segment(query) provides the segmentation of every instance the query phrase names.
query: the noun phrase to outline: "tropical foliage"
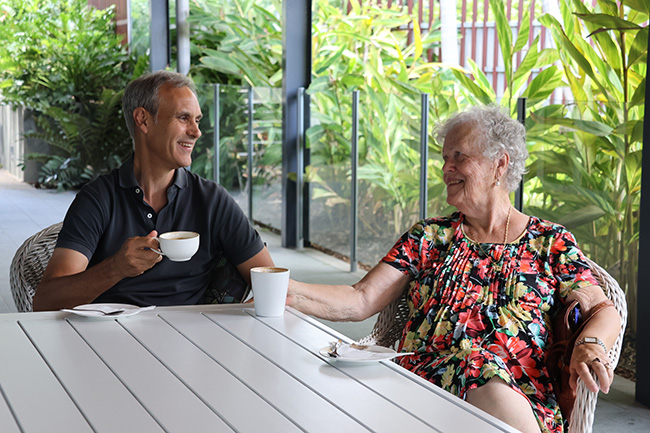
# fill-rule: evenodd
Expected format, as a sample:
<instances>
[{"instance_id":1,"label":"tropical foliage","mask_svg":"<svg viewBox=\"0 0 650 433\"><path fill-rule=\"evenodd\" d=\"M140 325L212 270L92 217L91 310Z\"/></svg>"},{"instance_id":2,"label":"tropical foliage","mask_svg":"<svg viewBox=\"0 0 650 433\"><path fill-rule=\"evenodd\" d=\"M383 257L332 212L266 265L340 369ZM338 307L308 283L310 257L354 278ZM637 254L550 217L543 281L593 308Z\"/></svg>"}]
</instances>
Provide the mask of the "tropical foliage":
<instances>
[{"instance_id":1,"label":"tropical foliage","mask_svg":"<svg viewBox=\"0 0 650 433\"><path fill-rule=\"evenodd\" d=\"M150 49L150 31L151 27L150 6L150 0L130 0L131 32L130 36L129 51L139 57L146 56Z\"/></svg>"},{"instance_id":2,"label":"tropical foliage","mask_svg":"<svg viewBox=\"0 0 650 433\"><path fill-rule=\"evenodd\" d=\"M552 32L556 47L539 51L539 35L527 46L530 31L528 14L521 19L519 32L514 36L502 1L490 0L490 9L494 17L507 83L501 102L515 116L517 98L525 98L527 109L526 128L531 157L524 189L524 208L529 213L562 223L572 230L589 256L610 271L627 291L629 302L634 305L636 297L636 273L638 245L638 218L640 194L642 138L647 65L648 23L648 3L635 0L619 2L599 1L595 9L589 9L582 1L561 2L561 16L544 15L539 21ZM474 103L489 103L496 100L496 93L479 67L470 60L468 71L453 71L467 98ZM564 100L561 104L553 103L548 98L557 91L562 92ZM514 55L525 47L526 51L520 64L515 69ZM630 323L633 329L635 320L633 313Z\"/></svg>"},{"instance_id":3,"label":"tropical foliage","mask_svg":"<svg viewBox=\"0 0 650 433\"><path fill-rule=\"evenodd\" d=\"M53 2L42 0L3 0L0 21L0 39L4 40L0 47L0 91L4 102L36 111L40 130L28 132L27 137L44 139L51 147L52 153L25 155L46 163L41 176L43 183L50 187L67 188L77 186L114 167L129 150L131 145L123 123L119 100L121 91L136 71L141 72L146 65L144 61L138 67L122 45L122 37L115 34L113 8L101 11L89 8L85 0L64 0Z\"/></svg>"},{"instance_id":4,"label":"tropical foliage","mask_svg":"<svg viewBox=\"0 0 650 433\"><path fill-rule=\"evenodd\" d=\"M555 48L540 49L540 35L536 35L529 44L531 30L530 23L530 9L526 9L522 18L519 22L520 27L514 37L512 26L508 19L504 2L499 0L490 0L490 11L494 16L497 38L502 58L505 73L506 85L504 92L500 97L500 103L509 108L510 112L515 115L519 98L529 99L528 104L541 104L558 86L562 85L562 75L556 63L560 58ZM496 93L486 76L472 59L468 59L468 71L453 71L456 78L462 86L464 92L473 104L488 104L497 101ZM523 54L522 60L517 64L514 58L519 54Z\"/></svg>"},{"instance_id":5,"label":"tropical foliage","mask_svg":"<svg viewBox=\"0 0 650 433\"><path fill-rule=\"evenodd\" d=\"M190 4L191 44L192 57L190 74L201 90L200 97L203 113L209 113L210 122L202 128L204 136L194 154L192 170L211 179L215 172L215 140L219 144L219 182L231 191L245 191L249 185L248 172L248 156L249 137L253 146L253 182L257 185L279 185L281 165L281 100L278 93L271 89L279 87L282 76L281 65L282 51L281 0L256 1L252 0L198 0ZM215 129L215 118L218 114L219 124ZM220 85L218 92L214 91L216 83ZM253 108L249 113L249 97ZM255 88L251 93L249 86Z\"/></svg>"},{"instance_id":6,"label":"tropical foliage","mask_svg":"<svg viewBox=\"0 0 650 433\"><path fill-rule=\"evenodd\" d=\"M551 30L560 56L564 82L571 91L573 101L560 105L553 105L531 112L528 122L529 130L539 131L533 153L534 161L530 168L532 176L526 188L530 191L529 204L536 213L555 217L571 228L592 258L610 271L627 291L628 301L634 305L636 297L642 142L647 62L649 3L641 0L631 0L619 2L599 1L594 11L579 0L565 4L561 3L562 21L548 15L542 18L543 24ZM586 38L574 38L577 33Z\"/></svg>"},{"instance_id":7,"label":"tropical foliage","mask_svg":"<svg viewBox=\"0 0 650 433\"><path fill-rule=\"evenodd\" d=\"M503 1L491 0L489 13L494 18L507 81L505 92L498 101L516 115L517 98L526 98L528 135L532 154L526 186L525 203L526 211L564 223L574 231L590 256L621 278L624 287L634 280L634 268L617 273L621 262L634 263L636 229L633 222L638 205L639 143L648 31L639 25L647 20L647 6L639 1L624 2L618 8L603 0L593 12L577 1L562 5L562 17L542 17L543 24L552 32L558 48L540 49L539 35L529 42L530 22L528 11L519 22L521 27L514 33ZM417 217L419 204L419 171L420 93L429 93L431 123L469 104L495 102L497 94L480 68L470 60L466 70L444 68L438 63L428 63L422 53L439 44L437 26L422 36L416 19L397 6L390 8L352 0L349 10L343 3L320 1L315 2L313 26L313 80L309 89L312 111L308 142L312 159L306 174L312 188L312 221L310 236L319 243L336 242L337 234L347 246L347 231L340 226L349 220L350 190L351 93L359 90L360 225L366 237L388 244ZM245 1L229 6L215 0L200 2L205 12L192 11L198 29L192 51L201 58L193 72L200 80L234 83L236 74L242 84L277 85L280 56L279 9L276 3L254 5ZM430 136L429 187L429 213L446 212L437 157L438 144ZM565 86L565 98L577 101L568 105L549 105L549 96ZM409 22L415 28L411 44L407 44L404 29ZM241 125L237 133L223 134L224 143L235 137L245 138ZM239 125L247 123L240 106L227 112L241 114ZM259 34L267 34L267 45L259 51ZM614 254L609 246L616 237L620 250ZM587 41L572 35L594 33ZM247 32L255 36L245 45ZM366 256L366 262L373 262L377 256ZM523 59L515 64L517 54Z\"/></svg>"},{"instance_id":8,"label":"tropical foliage","mask_svg":"<svg viewBox=\"0 0 650 433\"><path fill-rule=\"evenodd\" d=\"M388 9L369 2L352 1L350 11L325 1L316 4L313 30L313 81L308 91L311 98L311 126L307 136L311 154L311 163L307 170L307 179L312 185L312 197L316 211L310 230L311 240L332 249L332 242L346 243L347 233L340 223L349 221L350 197L350 149L352 113L351 93L359 90L359 202L360 244L370 240L375 244L379 241L382 249L417 218L419 203L419 162L421 107L420 93L431 94L430 104L435 117L457 110L458 91L450 73L442 73L439 63L429 63L424 53L439 42L436 31L421 35L417 20L396 5ZM431 190L440 180L432 159L429 163ZM373 262L376 255L367 248L361 248L361 261ZM411 22L415 29L412 43L408 44L404 27ZM432 194L431 208L444 206L438 194Z\"/></svg>"},{"instance_id":9,"label":"tropical foliage","mask_svg":"<svg viewBox=\"0 0 650 433\"><path fill-rule=\"evenodd\" d=\"M236 0L232 1L216 0L196 0L191 3L190 15L188 21L191 26L191 50L194 57L192 73L200 82L225 84L248 85L256 87L274 87L279 85L282 77L281 64L282 53L281 0Z\"/></svg>"},{"instance_id":10,"label":"tropical foliage","mask_svg":"<svg viewBox=\"0 0 650 433\"><path fill-rule=\"evenodd\" d=\"M105 89L96 103L91 104L82 112L68 111L59 107L50 106L43 109L43 115L37 118L38 130L27 134L28 138L37 138L46 142L56 151L52 154L33 154L29 156L44 163L39 180L41 186L60 189L70 189L88 182L98 175L119 167L132 151L132 143L123 121L121 106L122 91L115 91L111 89Z\"/></svg>"}]
</instances>

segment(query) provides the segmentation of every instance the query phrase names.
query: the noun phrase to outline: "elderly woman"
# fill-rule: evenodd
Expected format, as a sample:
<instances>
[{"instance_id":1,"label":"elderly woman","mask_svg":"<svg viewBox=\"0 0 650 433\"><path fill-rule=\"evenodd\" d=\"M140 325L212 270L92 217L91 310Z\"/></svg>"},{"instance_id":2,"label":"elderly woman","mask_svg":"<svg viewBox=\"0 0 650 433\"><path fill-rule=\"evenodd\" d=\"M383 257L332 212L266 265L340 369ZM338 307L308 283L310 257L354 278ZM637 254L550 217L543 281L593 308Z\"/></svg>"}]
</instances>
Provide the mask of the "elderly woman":
<instances>
[{"instance_id":1,"label":"elderly woman","mask_svg":"<svg viewBox=\"0 0 650 433\"><path fill-rule=\"evenodd\" d=\"M315 285L291 281L288 304L306 313L330 320L363 320L378 312L407 290L411 312L398 349L416 354L399 358L399 364L500 419L523 432L559 432L563 430L563 421L544 362L549 339L550 315L564 303L578 296L584 311L606 299L591 273L573 235L560 225L521 213L512 207L509 196L517 187L525 170L526 148L524 127L496 106L471 108L450 118L438 131L443 141L444 181L447 187L447 202L459 210L449 216L427 219L419 222L403 235L389 253L359 282L352 286ZM606 349L611 347L617 336L620 320L615 308L606 308L588 323L580 336L571 361L572 385L579 375L591 390L598 391L598 386L591 376L591 369L598 375L601 391L608 392L613 376Z\"/></svg>"}]
</instances>

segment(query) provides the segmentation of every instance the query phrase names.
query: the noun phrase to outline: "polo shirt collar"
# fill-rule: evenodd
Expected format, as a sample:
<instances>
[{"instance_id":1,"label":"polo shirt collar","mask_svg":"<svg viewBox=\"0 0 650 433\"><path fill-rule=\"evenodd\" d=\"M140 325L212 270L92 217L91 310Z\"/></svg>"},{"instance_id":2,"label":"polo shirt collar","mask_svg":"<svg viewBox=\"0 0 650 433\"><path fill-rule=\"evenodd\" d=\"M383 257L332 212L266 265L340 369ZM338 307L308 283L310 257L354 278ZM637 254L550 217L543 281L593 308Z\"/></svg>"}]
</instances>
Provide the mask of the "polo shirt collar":
<instances>
[{"instance_id":1,"label":"polo shirt collar","mask_svg":"<svg viewBox=\"0 0 650 433\"><path fill-rule=\"evenodd\" d=\"M134 165L134 157L133 153L122 165L119 169L119 185L123 188L130 188L139 186L135 176L133 167ZM180 168L175 170L173 185L181 189L187 186L188 182L187 178L188 174L186 168Z\"/></svg>"},{"instance_id":2,"label":"polo shirt collar","mask_svg":"<svg viewBox=\"0 0 650 433\"><path fill-rule=\"evenodd\" d=\"M184 168L179 168L175 170L174 183L172 183L180 189L182 189L187 186L188 182L188 173L187 169L183 167Z\"/></svg>"}]
</instances>

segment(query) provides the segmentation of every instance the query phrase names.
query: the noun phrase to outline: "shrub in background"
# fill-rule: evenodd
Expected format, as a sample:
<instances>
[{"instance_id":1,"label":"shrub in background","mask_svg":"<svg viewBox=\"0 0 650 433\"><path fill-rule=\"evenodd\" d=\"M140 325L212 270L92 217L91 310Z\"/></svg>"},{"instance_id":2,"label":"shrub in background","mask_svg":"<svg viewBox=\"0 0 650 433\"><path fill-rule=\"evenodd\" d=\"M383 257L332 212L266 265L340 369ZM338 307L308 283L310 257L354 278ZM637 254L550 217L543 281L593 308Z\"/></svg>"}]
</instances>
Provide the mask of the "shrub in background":
<instances>
[{"instance_id":1,"label":"shrub in background","mask_svg":"<svg viewBox=\"0 0 650 433\"><path fill-rule=\"evenodd\" d=\"M190 3L190 36L192 60L190 74L199 88L202 110L210 120L202 125L203 136L194 152L192 170L208 178L213 178L215 116L214 103L214 84L220 84L220 120L219 129L220 183L233 192L245 190L248 182L247 151L249 129L249 116L253 116L254 168L254 182L262 183L271 178L274 183L279 181L278 169L281 165L281 102L278 98L258 95L276 95L263 88L280 87L282 75L281 63L282 55L281 0L197 0ZM256 88L253 112L248 113L248 85Z\"/></svg>"},{"instance_id":2,"label":"shrub in background","mask_svg":"<svg viewBox=\"0 0 650 433\"><path fill-rule=\"evenodd\" d=\"M114 9L98 10L89 8L85 0L62 0L55 2L44 0L4 0L0 10L0 39L4 41L0 48L0 92L3 102L33 110L37 118L38 130L26 132L27 137L41 138L51 145L51 155L32 154L25 157L42 161L46 165L40 180L48 187L67 188L77 186L115 167L129 152L131 142L123 122L119 101L120 93L129 80L143 71L146 66L146 59L141 60L137 68L135 59L129 56L121 42L122 37L115 34Z\"/></svg>"}]
</instances>

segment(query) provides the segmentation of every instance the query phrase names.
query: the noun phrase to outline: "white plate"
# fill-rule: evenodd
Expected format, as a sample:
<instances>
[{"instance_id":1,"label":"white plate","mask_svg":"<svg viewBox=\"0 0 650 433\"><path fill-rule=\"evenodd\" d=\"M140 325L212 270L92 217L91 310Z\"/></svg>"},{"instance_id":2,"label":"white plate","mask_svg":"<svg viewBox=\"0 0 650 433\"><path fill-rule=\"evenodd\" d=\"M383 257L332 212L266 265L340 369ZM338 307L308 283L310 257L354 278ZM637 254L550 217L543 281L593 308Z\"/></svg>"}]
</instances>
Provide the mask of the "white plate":
<instances>
[{"instance_id":1,"label":"white plate","mask_svg":"<svg viewBox=\"0 0 650 433\"><path fill-rule=\"evenodd\" d=\"M374 345L359 346L355 344L339 343L336 351L338 356L332 356L332 348L328 347L322 348L319 352L321 355L329 359L339 362L361 363L376 362L390 359L399 356L409 355L413 353L399 353L390 348Z\"/></svg>"},{"instance_id":2,"label":"white plate","mask_svg":"<svg viewBox=\"0 0 650 433\"><path fill-rule=\"evenodd\" d=\"M101 318L111 319L115 318L132 316L141 312L153 309L156 306L140 307L130 304L110 303L103 304L86 304L77 306L72 309L62 309L61 311L67 312L86 317ZM118 310L125 310L115 314L104 314Z\"/></svg>"}]
</instances>

